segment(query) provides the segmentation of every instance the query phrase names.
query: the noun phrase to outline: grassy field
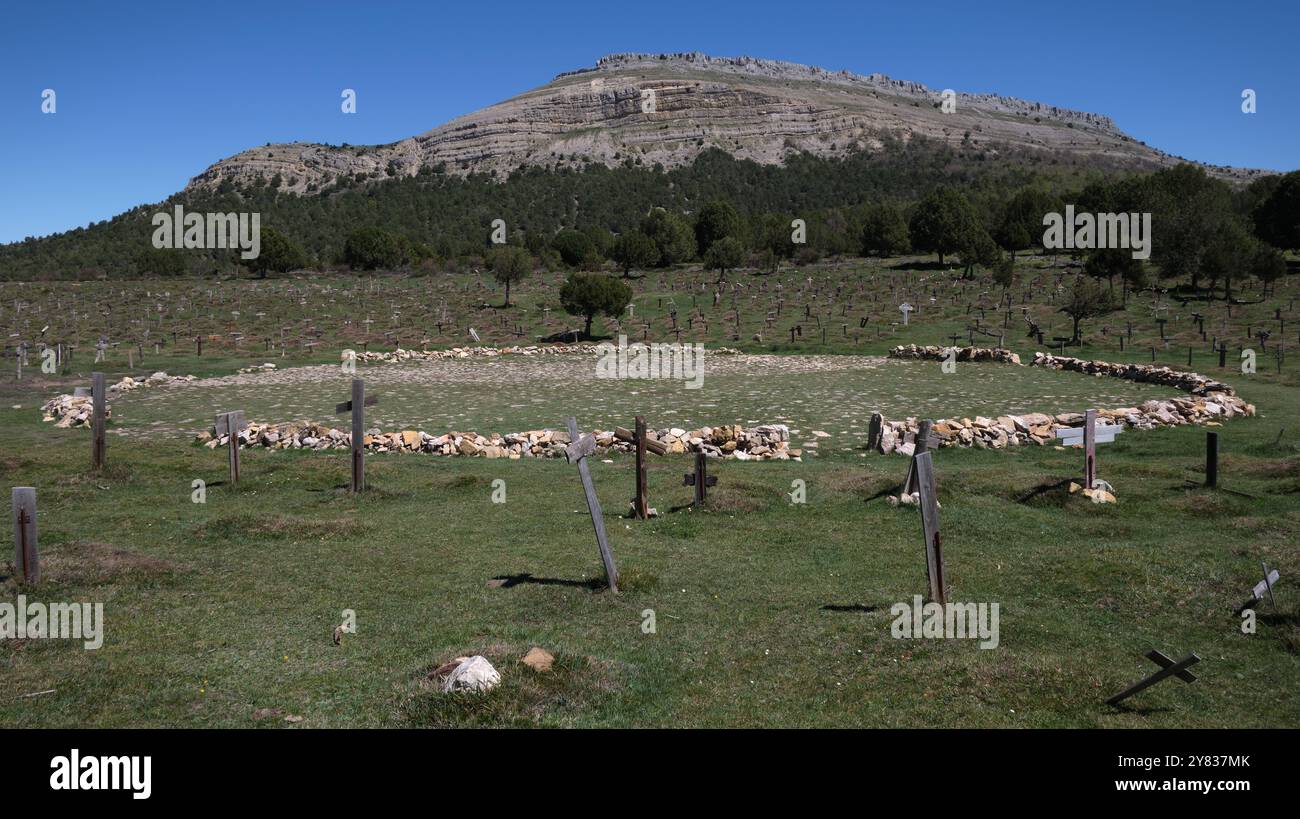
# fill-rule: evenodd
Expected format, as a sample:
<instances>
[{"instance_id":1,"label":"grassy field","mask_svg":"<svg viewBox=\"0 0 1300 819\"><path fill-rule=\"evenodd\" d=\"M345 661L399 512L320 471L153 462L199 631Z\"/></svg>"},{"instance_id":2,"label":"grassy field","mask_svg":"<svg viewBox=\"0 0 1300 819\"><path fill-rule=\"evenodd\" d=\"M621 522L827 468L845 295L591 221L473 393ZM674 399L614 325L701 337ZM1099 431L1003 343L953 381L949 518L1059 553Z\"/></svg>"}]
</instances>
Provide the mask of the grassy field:
<instances>
[{"instance_id":1,"label":"grassy field","mask_svg":"<svg viewBox=\"0 0 1300 819\"><path fill-rule=\"evenodd\" d=\"M688 511L684 456L652 459L649 496L662 515L648 522L624 519L634 480L630 457L591 465L622 576L621 594L607 592L575 468L562 463L380 455L367 461L372 492L348 495L346 456L247 450L239 487L225 486L225 456L165 434L109 439L109 467L100 475L88 471L89 433L41 423L38 402L85 380L80 358L63 377L7 378L0 387L0 460L6 484L38 487L44 582L27 596L44 601L102 601L107 621L103 648L87 652L77 641L0 641L0 725L14 726L991 726L1300 726L1300 596L1293 592L1300 518L1300 384L1289 368L1226 377L1260 413L1221 426L1220 492L1188 487L1203 480L1203 429L1128 432L1101 448L1099 474L1114 485L1120 502L1099 507L1053 488L1079 471L1080 453L1043 446L991 451L943 449L936 457L951 600L1000 603L1000 647L983 651L972 641L892 638L890 607L927 589L918 513L883 499L904 477L907 460L832 449L804 462L717 463L719 482L706 509ZM451 697L428 685L426 673L451 657L483 653L503 672L503 684L485 697ZM868 338L813 352L880 354L897 342L933 343L964 326L963 305ZM1195 685L1167 681L1114 710L1101 701L1154 669L1143 652L1201 655ZM1260 560L1281 570L1277 609L1262 605L1256 634L1243 634L1232 611L1260 576ZM263 359L219 348L199 359L177 353L155 369L219 376ZM969 389L1019 395L1012 368L966 366ZM556 655L555 671L536 675L517 661L533 645ZM1141 345L1123 355L1097 337L1078 355L1148 361ZM331 641L345 608L356 611L358 633ZM337 353L302 351L284 362L337 361ZM1193 362L1202 373L1224 374L1202 346ZM208 481L206 504L191 503L192 480ZM794 480L807 482L807 503L789 502ZM491 502L496 479L506 481L506 504ZM927 384L909 385L923 415ZM124 429L131 428L133 396L122 400ZM11 602L21 590L9 577L0 598ZM642 631L647 609L654 612L655 633Z\"/></svg>"}]
</instances>

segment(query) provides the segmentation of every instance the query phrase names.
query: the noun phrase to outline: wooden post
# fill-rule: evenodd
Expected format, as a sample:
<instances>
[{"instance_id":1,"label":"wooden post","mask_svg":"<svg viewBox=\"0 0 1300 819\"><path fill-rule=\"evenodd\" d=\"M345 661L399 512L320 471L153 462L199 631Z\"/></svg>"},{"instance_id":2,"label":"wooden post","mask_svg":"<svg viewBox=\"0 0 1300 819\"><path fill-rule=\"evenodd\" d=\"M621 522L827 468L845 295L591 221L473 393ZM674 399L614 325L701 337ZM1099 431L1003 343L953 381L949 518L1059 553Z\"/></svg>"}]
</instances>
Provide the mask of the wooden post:
<instances>
[{"instance_id":1,"label":"wooden post","mask_svg":"<svg viewBox=\"0 0 1300 819\"><path fill-rule=\"evenodd\" d=\"M634 500L634 512L636 517L640 519L648 519L649 515L646 454L646 423L643 416L637 415L635 419L636 494Z\"/></svg>"},{"instance_id":2,"label":"wooden post","mask_svg":"<svg viewBox=\"0 0 1300 819\"><path fill-rule=\"evenodd\" d=\"M1096 469L1096 418L1097 410L1088 408L1085 413L1084 442L1085 461L1084 468L1084 480L1086 489L1092 489L1095 481Z\"/></svg>"},{"instance_id":3,"label":"wooden post","mask_svg":"<svg viewBox=\"0 0 1300 819\"><path fill-rule=\"evenodd\" d=\"M1207 432L1206 447L1206 473L1205 486L1211 488L1217 488L1218 444L1218 436L1216 432Z\"/></svg>"},{"instance_id":4,"label":"wooden post","mask_svg":"<svg viewBox=\"0 0 1300 819\"><path fill-rule=\"evenodd\" d=\"M15 556L14 560L15 574L24 584L37 584L40 579L40 573L37 538L36 509L36 495L34 487L13 487L11 495L11 500L14 524Z\"/></svg>"},{"instance_id":5,"label":"wooden post","mask_svg":"<svg viewBox=\"0 0 1300 819\"><path fill-rule=\"evenodd\" d=\"M92 377L92 468L97 471L103 468L105 461L105 381L104 374L100 372L93 372Z\"/></svg>"},{"instance_id":6,"label":"wooden post","mask_svg":"<svg viewBox=\"0 0 1300 819\"><path fill-rule=\"evenodd\" d=\"M595 492L586 458L595 450L595 440L589 435L580 438L575 417L569 417L566 421L571 443L566 449L566 459L571 463L577 464L583 488L610 590L617 593L618 574L613 555L609 545L598 498Z\"/></svg>"},{"instance_id":7,"label":"wooden post","mask_svg":"<svg viewBox=\"0 0 1300 819\"><path fill-rule=\"evenodd\" d=\"M232 484L238 483L240 476L239 449L239 433L244 427L242 411L232 411L220 415L218 421L218 436L222 431L222 425L229 437L228 446L229 478Z\"/></svg>"},{"instance_id":8,"label":"wooden post","mask_svg":"<svg viewBox=\"0 0 1300 819\"><path fill-rule=\"evenodd\" d=\"M364 384L362 379L353 379L351 394L351 491L357 494L365 489L364 470Z\"/></svg>"},{"instance_id":9,"label":"wooden post","mask_svg":"<svg viewBox=\"0 0 1300 819\"><path fill-rule=\"evenodd\" d=\"M915 460L918 476L921 514L931 601L936 602L942 605L946 604L946 588L938 510L937 491L930 452L923 452Z\"/></svg>"}]
</instances>

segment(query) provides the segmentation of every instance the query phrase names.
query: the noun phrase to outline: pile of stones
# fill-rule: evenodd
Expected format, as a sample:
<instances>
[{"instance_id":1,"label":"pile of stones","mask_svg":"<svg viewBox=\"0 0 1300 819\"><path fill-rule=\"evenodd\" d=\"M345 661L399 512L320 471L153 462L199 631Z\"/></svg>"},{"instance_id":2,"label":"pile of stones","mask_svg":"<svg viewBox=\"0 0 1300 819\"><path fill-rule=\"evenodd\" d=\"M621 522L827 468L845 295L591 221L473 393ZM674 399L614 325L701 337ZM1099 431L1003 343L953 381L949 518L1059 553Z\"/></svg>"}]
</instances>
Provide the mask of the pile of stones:
<instances>
[{"instance_id":1,"label":"pile of stones","mask_svg":"<svg viewBox=\"0 0 1300 819\"><path fill-rule=\"evenodd\" d=\"M956 360L963 362L982 362L1005 363L1017 365L1021 364L1020 356L1012 351L1000 348L962 347L956 348ZM890 358L911 358L931 360L947 360L952 347L932 346L900 345L888 352Z\"/></svg>"},{"instance_id":2,"label":"pile of stones","mask_svg":"<svg viewBox=\"0 0 1300 819\"><path fill-rule=\"evenodd\" d=\"M386 432L373 428L365 434L364 445L369 452L419 453L453 456L517 459L527 457L562 457L570 438L567 431L543 429L502 435L453 432L436 435L417 430ZM767 424L750 428L737 425L707 426L688 431L680 428L669 428L647 432L647 449L657 454L704 452L706 456L736 460L800 460L803 452L789 447L789 428L782 424ZM240 446L279 449L341 450L351 447L351 432L311 422L276 424L252 422L237 435ZM624 429L593 431L599 453L635 451L634 435ZM209 448L228 445L228 436L217 436L215 428L198 434L196 440Z\"/></svg>"},{"instance_id":3,"label":"pile of stones","mask_svg":"<svg viewBox=\"0 0 1300 819\"><path fill-rule=\"evenodd\" d=\"M89 395L62 394L47 401L41 407L44 422L55 422L56 426L62 428L92 426L93 398ZM142 388L197 380L194 375L170 376L166 372L158 371L144 379L138 380L128 376L117 382L106 387L105 406L105 418L111 417L111 409L107 403L120 394Z\"/></svg>"}]
</instances>

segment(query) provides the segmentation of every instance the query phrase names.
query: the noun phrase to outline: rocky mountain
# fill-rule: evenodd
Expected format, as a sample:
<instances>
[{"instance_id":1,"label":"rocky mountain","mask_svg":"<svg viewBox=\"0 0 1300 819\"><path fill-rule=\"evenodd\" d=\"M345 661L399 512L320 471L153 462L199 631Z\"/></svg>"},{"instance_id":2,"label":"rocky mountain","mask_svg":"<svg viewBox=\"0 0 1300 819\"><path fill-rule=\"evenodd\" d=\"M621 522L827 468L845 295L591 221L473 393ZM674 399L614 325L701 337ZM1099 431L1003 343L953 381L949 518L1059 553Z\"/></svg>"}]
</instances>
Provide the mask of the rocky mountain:
<instances>
[{"instance_id":1,"label":"rocky mountain","mask_svg":"<svg viewBox=\"0 0 1300 819\"><path fill-rule=\"evenodd\" d=\"M860 151L881 151L896 140L908 141L917 135L981 150L992 156L1016 153L1074 160L1106 168L1158 169L1182 161L1128 137L1106 116L996 95L955 92L949 95L918 83L748 57L714 57L698 53L608 55L593 67L563 73L546 85L391 145L335 146L302 143L274 144L247 150L213 165L192 180L186 190L215 187L226 180L241 184L280 176L282 190L311 195L341 175L412 176L422 168L442 166L447 172L504 175L521 166L565 167L596 163L612 166L628 161L670 168L685 165L711 147L764 164L779 164L794 151L833 158ZM1205 165L1213 175L1244 182L1266 172Z\"/></svg>"}]
</instances>

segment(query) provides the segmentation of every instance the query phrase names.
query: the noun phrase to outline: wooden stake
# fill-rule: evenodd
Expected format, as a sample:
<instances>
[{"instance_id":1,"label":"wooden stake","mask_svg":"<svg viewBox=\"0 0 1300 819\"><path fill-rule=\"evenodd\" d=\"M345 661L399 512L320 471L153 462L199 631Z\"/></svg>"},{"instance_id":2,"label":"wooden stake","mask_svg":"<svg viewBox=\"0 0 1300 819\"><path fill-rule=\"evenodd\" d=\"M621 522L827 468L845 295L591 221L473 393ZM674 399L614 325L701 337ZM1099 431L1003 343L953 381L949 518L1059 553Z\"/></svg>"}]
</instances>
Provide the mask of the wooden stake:
<instances>
[{"instance_id":1,"label":"wooden stake","mask_svg":"<svg viewBox=\"0 0 1300 819\"><path fill-rule=\"evenodd\" d=\"M357 494L365 489L364 470L364 382L360 379L352 379L351 402L351 491Z\"/></svg>"},{"instance_id":2,"label":"wooden stake","mask_svg":"<svg viewBox=\"0 0 1300 819\"><path fill-rule=\"evenodd\" d=\"M571 463L577 464L583 488L610 590L617 594L618 572L612 552L609 546L602 513L586 459L595 449L595 439L589 435L580 437L575 418L570 416L566 422L571 442L566 449L566 459Z\"/></svg>"},{"instance_id":3,"label":"wooden stake","mask_svg":"<svg viewBox=\"0 0 1300 819\"><path fill-rule=\"evenodd\" d=\"M105 463L105 381L104 374L100 372L93 372L92 377L92 468L97 471L102 469Z\"/></svg>"},{"instance_id":4,"label":"wooden stake","mask_svg":"<svg viewBox=\"0 0 1300 819\"><path fill-rule=\"evenodd\" d=\"M24 584L37 584L40 579L36 515L36 493L34 487L13 487L11 495L11 502L14 522L15 574Z\"/></svg>"},{"instance_id":5,"label":"wooden stake","mask_svg":"<svg viewBox=\"0 0 1300 819\"><path fill-rule=\"evenodd\" d=\"M646 423L643 416L637 415L635 421L636 493L634 500L635 516L640 519L648 519L649 515L646 454Z\"/></svg>"},{"instance_id":6,"label":"wooden stake","mask_svg":"<svg viewBox=\"0 0 1300 819\"><path fill-rule=\"evenodd\" d=\"M931 601L946 605L946 587L940 530L936 487L930 452L924 452L915 458L918 477L918 483L926 556Z\"/></svg>"},{"instance_id":7,"label":"wooden stake","mask_svg":"<svg viewBox=\"0 0 1300 819\"><path fill-rule=\"evenodd\" d=\"M1207 432L1206 447L1206 474L1205 485L1209 488L1217 488L1218 446L1218 435L1214 432Z\"/></svg>"},{"instance_id":8,"label":"wooden stake","mask_svg":"<svg viewBox=\"0 0 1300 819\"><path fill-rule=\"evenodd\" d=\"M1092 489L1095 481L1096 467L1096 420L1097 410L1088 408L1085 413L1084 438L1085 461L1084 470L1084 478L1085 488Z\"/></svg>"}]
</instances>

